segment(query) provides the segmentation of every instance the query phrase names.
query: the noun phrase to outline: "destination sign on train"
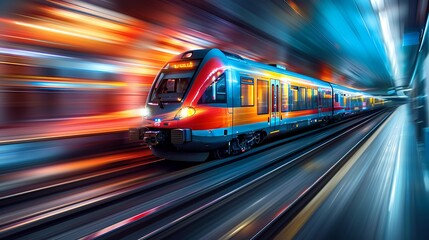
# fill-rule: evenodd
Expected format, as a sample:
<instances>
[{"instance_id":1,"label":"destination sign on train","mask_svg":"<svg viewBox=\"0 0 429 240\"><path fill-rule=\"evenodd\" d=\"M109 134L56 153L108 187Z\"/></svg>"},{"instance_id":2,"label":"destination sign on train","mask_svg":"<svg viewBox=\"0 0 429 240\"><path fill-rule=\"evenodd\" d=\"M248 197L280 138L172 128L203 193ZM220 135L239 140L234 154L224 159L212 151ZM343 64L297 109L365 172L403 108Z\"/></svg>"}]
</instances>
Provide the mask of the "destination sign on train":
<instances>
[{"instance_id":1,"label":"destination sign on train","mask_svg":"<svg viewBox=\"0 0 429 240\"><path fill-rule=\"evenodd\" d=\"M187 70L196 68L199 64L199 61L195 60L191 60L193 61L183 61L171 62L167 64L166 69L172 69L183 70Z\"/></svg>"}]
</instances>

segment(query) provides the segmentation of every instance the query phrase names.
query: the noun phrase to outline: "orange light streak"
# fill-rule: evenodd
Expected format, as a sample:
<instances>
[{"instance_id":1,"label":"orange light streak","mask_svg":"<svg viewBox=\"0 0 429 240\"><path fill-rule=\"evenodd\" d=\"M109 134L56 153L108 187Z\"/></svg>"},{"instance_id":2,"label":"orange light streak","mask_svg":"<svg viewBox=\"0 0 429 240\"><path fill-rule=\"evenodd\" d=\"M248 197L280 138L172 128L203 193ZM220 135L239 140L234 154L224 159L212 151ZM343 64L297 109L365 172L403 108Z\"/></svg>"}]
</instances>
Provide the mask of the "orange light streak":
<instances>
[{"instance_id":1,"label":"orange light streak","mask_svg":"<svg viewBox=\"0 0 429 240\"><path fill-rule=\"evenodd\" d=\"M130 126L137 126L141 121L141 117L138 109L132 109L128 110L120 111L106 114L81 117L71 117L66 120L55 123L51 123L48 125L39 125L39 129L34 130L30 133L22 131L23 127L7 129L3 131L13 131L15 135L3 134L0 138L0 144L7 144L32 141L79 136L125 131L127 131ZM16 134L18 129L24 134ZM7 137L12 135L12 138Z\"/></svg>"},{"instance_id":2,"label":"orange light streak","mask_svg":"<svg viewBox=\"0 0 429 240\"><path fill-rule=\"evenodd\" d=\"M300 9L296 3L291 0L289 0L287 3L291 8L294 12L301 16L303 16L301 9Z\"/></svg>"},{"instance_id":3,"label":"orange light streak","mask_svg":"<svg viewBox=\"0 0 429 240\"><path fill-rule=\"evenodd\" d=\"M70 3L60 2L61 1L48 0L48 1L57 5L78 11L84 12L95 16L102 17L104 18L113 20L118 22L127 23L137 22L138 20L135 19L126 15L122 14L106 9L90 4L82 2L83 1L67 1Z\"/></svg>"},{"instance_id":4,"label":"orange light streak","mask_svg":"<svg viewBox=\"0 0 429 240\"><path fill-rule=\"evenodd\" d=\"M37 66L32 64L27 64L12 62L0 62L0 64L11 65L26 66Z\"/></svg>"},{"instance_id":5,"label":"orange light streak","mask_svg":"<svg viewBox=\"0 0 429 240\"><path fill-rule=\"evenodd\" d=\"M122 82L100 81L95 81L91 79L77 79L73 78L53 77L42 76L20 75L0 75L4 78L10 78L22 80L27 81L33 81L35 80L47 82L53 82L72 83L79 84L81 83L95 85L103 85L115 87L126 87L128 83ZM24 64L16 64L19 65L26 65ZM27 65L30 66L34 66L32 65Z\"/></svg>"},{"instance_id":6,"label":"orange light streak","mask_svg":"<svg viewBox=\"0 0 429 240\"><path fill-rule=\"evenodd\" d=\"M86 35L70 31L63 30L57 29L52 28L34 24L26 23L18 21L14 21L14 24L18 25L32 28L46 31L63 34L66 35L77 37L87 39L103 42L110 43L115 43L114 41L97 37Z\"/></svg>"},{"instance_id":7,"label":"orange light streak","mask_svg":"<svg viewBox=\"0 0 429 240\"><path fill-rule=\"evenodd\" d=\"M110 22L106 20L102 20L98 18L93 17L64 10L60 9L46 9L46 11L54 15L66 18L67 19L76 21L80 23L92 25L118 31L126 32L130 30L129 28L121 25Z\"/></svg>"},{"instance_id":8,"label":"orange light streak","mask_svg":"<svg viewBox=\"0 0 429 240\"><path fill-rule=\"evenodd\" d=\"M6 38L18 39L20 40L29 41L45 43L52 44L60 45L64 45L64 44L48 41L38 39L23 37L16 36L3 34L0 34L0 36L2 36ZM12 20L11 23L13 24Z\"/></svg>"}]
</instances>

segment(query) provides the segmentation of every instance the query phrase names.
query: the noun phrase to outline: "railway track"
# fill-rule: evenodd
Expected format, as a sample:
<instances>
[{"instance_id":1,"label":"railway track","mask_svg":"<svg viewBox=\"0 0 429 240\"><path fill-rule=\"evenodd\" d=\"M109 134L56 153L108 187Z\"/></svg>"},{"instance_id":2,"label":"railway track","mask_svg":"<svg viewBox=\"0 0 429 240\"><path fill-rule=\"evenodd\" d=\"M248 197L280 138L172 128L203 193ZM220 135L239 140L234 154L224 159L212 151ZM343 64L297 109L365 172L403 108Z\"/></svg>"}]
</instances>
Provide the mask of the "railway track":
<instances>
[{"instance_id":1,"label":"railway track","mask_svg":"<svg viewBox=\"0 0 429 240\"><path fill-rule=\"evenodd\" d=\"M201 206L206 206L207 202L187 213L165 224L167 218L174 218L172 213L178 209L187 210L186 206L197 199L206 200L216 196L222 189L262 172L297 154L301 154L355 125L367 121L379 113L374 113L368 116L360 118L351 118L347 121L334 124L327 127L300 134L296 136L263 145L242 155L214 161L194 166L177 163L167 163L180 166L169 172L164 172L148 181L144 179L130 180L134 185L123 186L114 191L88 197L85 204L76 200L71 206L69 201L64 203L67 207L53 209L47 208L34 214L24 222L22 218L10 219L0 225L0 237L15 238L30 236L34 239L39 239L52 237L59 238L103 237L124 236L133 231L140 236L154 236L161 233L192 216L197 212L202 211ZM11 199L15 198L19 203L19 197L26 196L21 202L31 204L31 196L39 191L51 196L65 188L59 183L44 187L39 190L14 195ZM94 178L99 178L99 182L103 182L110 177L101 178L94 172L91 178L91 174L77 186L73 180L69 181L66 192L79 189ZM278 148L288 152L280 157L273 157L264 161L260 161L261 157L271 157L266 153ZM137 161L135 167L122 167L130 170L135 169L134 175L137 179L140 171ZM3 215L8 208L6 203L0 209ZM116 173L122 171L117 169ZM91 192L90 188L85 190Z\"/></svg>"},{"instance_id":2,"label":"railway track","mask_svg":"<svg viewBox=\"0 0 429 240\"><path fill-rule=\"evenodd\" d=\"M271 238L272 229L276 224L278 219L282 218L286 215L290 216L301 208L335 172L347 158L379 125L372 121L376 119L383 121L389 115L386 113L381 116L372 117L355 124L352 128L345 130L340 133L336 132L335 136L315 143L311 146L303 148L293 154L286 150L274 157L270 165L254 169L253 171L231 180L227 183L220 184L203 193L194 195L192 199L173 206L164 213L133 222L122 228L104 235L100 239L117 238L144 239L148 238L171 239L189 239L193 238L226 239L232 238L243 239L253 238L258 239L267 235ZM266 213L260 209L268 210L274 207L272 204L264 208L260 203L269 202L274 199L279 200L277 194L283 190L282 180L276 180L279 186L275 187L273 192L265 192L264 189L272 189L268 187L279 175L287 176L291 172L297 172L303 178L301 166L309 162L322 151L328 149L332 151L332 147L363 128L367 128L361 141L355 145L355 148L350 149L329 167L329 170L314 177L314 182L304 189L294 190L289 193L293 198L288 200L284 206L278 207L266 223L255 227L254 225L249 229L243 230L247 225ZM286 177L289 183L296 181L296 179ZM246 211L247 207L254 208L250 211ZM239 236L240 230L246 233ZM89 235L89 239L97 235ZM230 219L240 219L235 222ZM219 227L219 231L212 230ZM255 232L254 229L263 229ZM373 124L370 128L368 123ZM238 218L242 214L243 218ZM202 225L206 227L199 228Z\"/></svg>"}]
</instances>

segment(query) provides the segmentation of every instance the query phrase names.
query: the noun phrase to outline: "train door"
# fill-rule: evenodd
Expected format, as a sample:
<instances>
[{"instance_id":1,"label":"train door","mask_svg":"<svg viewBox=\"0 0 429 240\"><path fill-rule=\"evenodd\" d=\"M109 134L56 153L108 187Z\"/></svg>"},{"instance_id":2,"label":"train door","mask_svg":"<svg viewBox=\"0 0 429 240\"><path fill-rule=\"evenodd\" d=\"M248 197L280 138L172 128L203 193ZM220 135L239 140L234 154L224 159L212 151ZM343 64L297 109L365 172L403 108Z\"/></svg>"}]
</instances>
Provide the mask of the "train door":
<instances>
[{"instance_id":1,"label":"train door","mask_svg":"<svg viewBox=\"0 0 429 240\"><path fill-rule=\"evenodd\" d=\"M322 110L323 106L322 97L322 93L323 89L322 88L318 88L317 100L318 114L318 118L323 117L323 112Z\"/></svg>"},{"instance_id":2,"label":"train door","mask_svg":"<svg viewBox=\"0 0 429 240\"><path fill-rule=\"evenodd\" d=\"M279 129L280 122L280 118L279 99L279 80L273 80L272 78L271 82L270 91L271 99L270 104L271 102L270 113L270 126L275 128L273 129L275 130Z\"/></svg>"},{"instance_id":3,"label":"train door","mask_svg":"<svg viewBox=\"0 0 429 240\"><path fill-rule=\"evenodd\" d=\"M225 135L230 135L232 139L234 135L233 122L233 112L234 110L233 105L234 93L233 88L233 84L235 77L236 79L235 73L231 70L226 70L225 73L227 77L226 84L227 82L227 116L228 128L224 134Z\"/></svg>"}]
</instances>

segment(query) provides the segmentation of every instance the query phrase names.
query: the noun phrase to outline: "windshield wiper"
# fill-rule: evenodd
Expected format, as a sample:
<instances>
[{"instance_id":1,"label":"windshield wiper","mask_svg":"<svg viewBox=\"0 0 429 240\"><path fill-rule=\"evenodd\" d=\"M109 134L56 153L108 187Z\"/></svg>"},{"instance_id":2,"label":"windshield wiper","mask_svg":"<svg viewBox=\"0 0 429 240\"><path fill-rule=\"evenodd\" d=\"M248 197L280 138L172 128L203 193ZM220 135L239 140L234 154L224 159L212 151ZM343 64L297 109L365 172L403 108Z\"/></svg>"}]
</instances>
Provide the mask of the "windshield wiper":
<instances>
[{"instance_id":1,"label":"windshield wiper","mask_svg":"<svg viewBox=\"0 0 429 240\"><path fill-rule=\"evenodd\" d=\"M154 89L154 94L158 105L162 110L164 107L164 106L161 100L161 98L158 94L157 90L159 89L157 88Z\"/></svg>"}]
</instances>

